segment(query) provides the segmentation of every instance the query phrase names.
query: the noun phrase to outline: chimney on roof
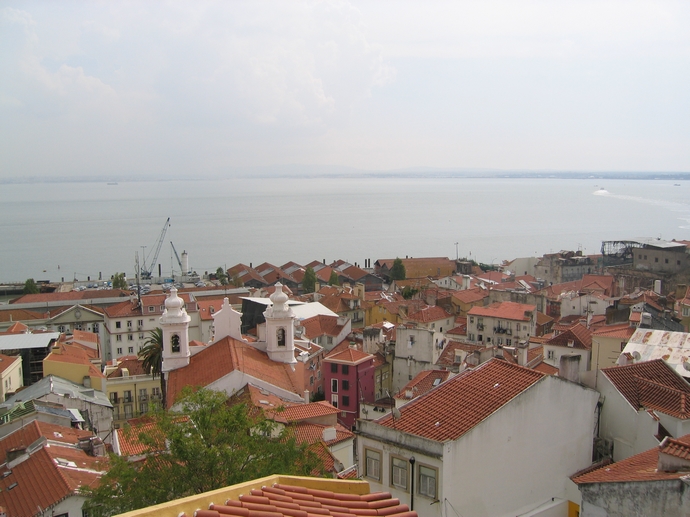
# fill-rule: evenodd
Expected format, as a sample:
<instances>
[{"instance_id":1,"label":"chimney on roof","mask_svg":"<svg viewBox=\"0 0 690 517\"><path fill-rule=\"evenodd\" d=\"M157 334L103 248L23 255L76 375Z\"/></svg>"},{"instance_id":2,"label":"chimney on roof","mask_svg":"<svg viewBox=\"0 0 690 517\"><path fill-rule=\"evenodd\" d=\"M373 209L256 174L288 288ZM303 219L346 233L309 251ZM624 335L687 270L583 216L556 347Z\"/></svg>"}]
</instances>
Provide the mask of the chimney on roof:
<instances>
[{"instance_id":1,"label":"chimney on roof","mask_svg":"<svg viewBox=\"0 0 690 517\"><path fill-rule=\"evenodd\" d=\"M640 324L639 327L642 328L651 328L652 326L652 316L650 313L646 312L642 312L640 320Z\"/></svg>"},{"instance_id":2,"label":"chimney on roof","mask_svg":"<svg viewBox=\"0 0 690 517\"><path fill-rule=\"evenodd\" d=\"M526 366L528 361L528 353L529 347L527 341L522 340L518 342L517 349L517 358L518 365L522 366Z\"/></svg>"},{"instance_id":3,"label":"chimney on roof","mask_svg":"<svg viewBox=\"0 0 690 517\"><path fill-rule=\"evenodd\" d=\"M328 428L324 428L322 433L323 441L326 442L332 441L336 439L336 428L334 427L326 427Z\"/></svg>"},{"instance_id":4,"label":"chimney on roof","mask_svg":"<svg viewBox=\"0 0 690 517\"><path fill-rule=\"evenodd\" d=\"M305 389L303 395L305 403L309 403L310 401L310 391Z\"/></svg>"},{"instance_id":5,"label":"chimney on roof","mask_svg":"<svg viewBox=\"0 0 690 517\"><path fill-rule=\"evenodd\" d=\"M580 355L564 355L560 357L558 376L562 378L576 383L580 383L580 376L579 372L581 357Z\"/></svg>"}]
</instances>

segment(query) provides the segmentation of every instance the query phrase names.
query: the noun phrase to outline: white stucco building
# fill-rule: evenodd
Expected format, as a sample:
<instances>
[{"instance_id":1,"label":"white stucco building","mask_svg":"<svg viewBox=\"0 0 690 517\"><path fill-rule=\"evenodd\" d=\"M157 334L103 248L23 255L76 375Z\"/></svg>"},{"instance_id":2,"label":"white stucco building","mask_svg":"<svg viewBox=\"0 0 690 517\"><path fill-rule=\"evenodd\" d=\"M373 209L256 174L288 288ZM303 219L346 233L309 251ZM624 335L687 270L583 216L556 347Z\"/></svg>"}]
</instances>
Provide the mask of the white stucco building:
<instances>
[{"instance_id":1,"label":"white stucco building","mask_svg":"<svg viewBox=\"0 0 690 517\"><path fill-rule=\"evenodd\" d=\"M360 475L370 483L372 491L389 491L402 502L410 504L420 517L443 517L450 515L493 517L523 515L567 515L568 500L579 502L579 493L568 477L590 465L596 408L599 395L595 391L557 377L547 375L497 359L493 359L476 368L456 376L402 407L397 412L376 421L359 421L358 457Z\"/></svg>"}]
</instances>

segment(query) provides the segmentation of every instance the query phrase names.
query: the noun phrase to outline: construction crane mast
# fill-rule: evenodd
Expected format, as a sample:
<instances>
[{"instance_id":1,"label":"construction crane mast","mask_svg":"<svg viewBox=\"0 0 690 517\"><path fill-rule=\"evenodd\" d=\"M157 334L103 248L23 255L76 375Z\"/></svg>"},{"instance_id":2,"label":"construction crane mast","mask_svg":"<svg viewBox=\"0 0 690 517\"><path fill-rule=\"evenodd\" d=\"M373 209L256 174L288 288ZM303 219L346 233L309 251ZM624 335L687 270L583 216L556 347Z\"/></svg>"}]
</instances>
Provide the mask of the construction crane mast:
<instances>
[{"instance_id":1,"label":"construction crane mast","mask_svg":"<svg viewBox=\"0 0 690 517\"><path fill-rule=\"evenodd\" d=\"M144 259L141 271L141 277L144 279L150 279L156 264L167 230L170 225L170 218L168 217L165 223L161 232L160 236L154 245L155 253L153 248L148 257L144 257ZM153 259L149 262L149 266L147 268L147 261L153 252Z\"/></svg>"},{"instance_id":2,"label":"construction crane mast","mask_svg":"<svg viewBox=\"0 0 690 517\"><path fill-rule=\"evenodd\" d=\"M172 241L170 241L171 246L175 256L178 264L180 268L181 274L183 276L187 274L187 271L185 271L181 260Z\"/></svg>"}]
</instances>

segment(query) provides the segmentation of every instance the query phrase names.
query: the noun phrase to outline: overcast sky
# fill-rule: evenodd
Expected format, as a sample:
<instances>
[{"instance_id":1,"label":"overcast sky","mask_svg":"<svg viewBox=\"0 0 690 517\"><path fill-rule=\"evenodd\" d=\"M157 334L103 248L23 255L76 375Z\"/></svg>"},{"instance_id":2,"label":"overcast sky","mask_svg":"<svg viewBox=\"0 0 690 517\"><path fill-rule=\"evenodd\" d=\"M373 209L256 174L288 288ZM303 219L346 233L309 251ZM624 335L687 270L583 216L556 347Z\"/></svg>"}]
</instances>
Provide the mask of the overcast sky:
<instances>
[{"instance_id":1,"label":"overcast sky","mask_svg":"<svg viewBox=\"0 0 690 517\"><path fill-rule=\"evenodd\" d=\"M377 171L413 167L531 169L602 171L690 171L690 2L611 2L505 1L459 2L400 1L142 2L22 2L0 1L0 177L130 174L221 174L237 167L288 165L337 165Z\"/></svg>"}]
</instances>

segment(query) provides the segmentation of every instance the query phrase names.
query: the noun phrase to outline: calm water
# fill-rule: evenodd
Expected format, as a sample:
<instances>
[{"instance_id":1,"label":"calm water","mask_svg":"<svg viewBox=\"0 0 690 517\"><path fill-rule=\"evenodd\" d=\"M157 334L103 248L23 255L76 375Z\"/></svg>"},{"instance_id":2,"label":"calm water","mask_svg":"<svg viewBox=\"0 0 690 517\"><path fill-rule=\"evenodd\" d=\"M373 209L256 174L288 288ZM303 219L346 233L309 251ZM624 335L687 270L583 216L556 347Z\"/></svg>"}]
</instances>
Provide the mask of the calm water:
<instances>
[{"instance_id":1,"label":"calm water","mask_svg":"<svg viewBox=\"0 0 690 517\"><path fill-rule=\"evenodd\" d=\"M602 240L650 237L690 239L690 185L675 186L671 180L589 180L537 179L281 178L123 183L75 183L0 185L0 281L22 281L28 278L60 280L106 277L121 270L133 276L135 251L150 253L168 216L172 220L158 259L165 275L180 268L172 256L170 240L179 252L188 251L190 267L201 273L240 262L257 264L266 261L279 265L291 260L301 263L324 259L331 261L340 258L353 262L400 256L456 256L456 241L459 254L488 262L581 247L585 253L599 253ZM596 192L603 186L606 194Z\"/></svg>"}]
</instances>

